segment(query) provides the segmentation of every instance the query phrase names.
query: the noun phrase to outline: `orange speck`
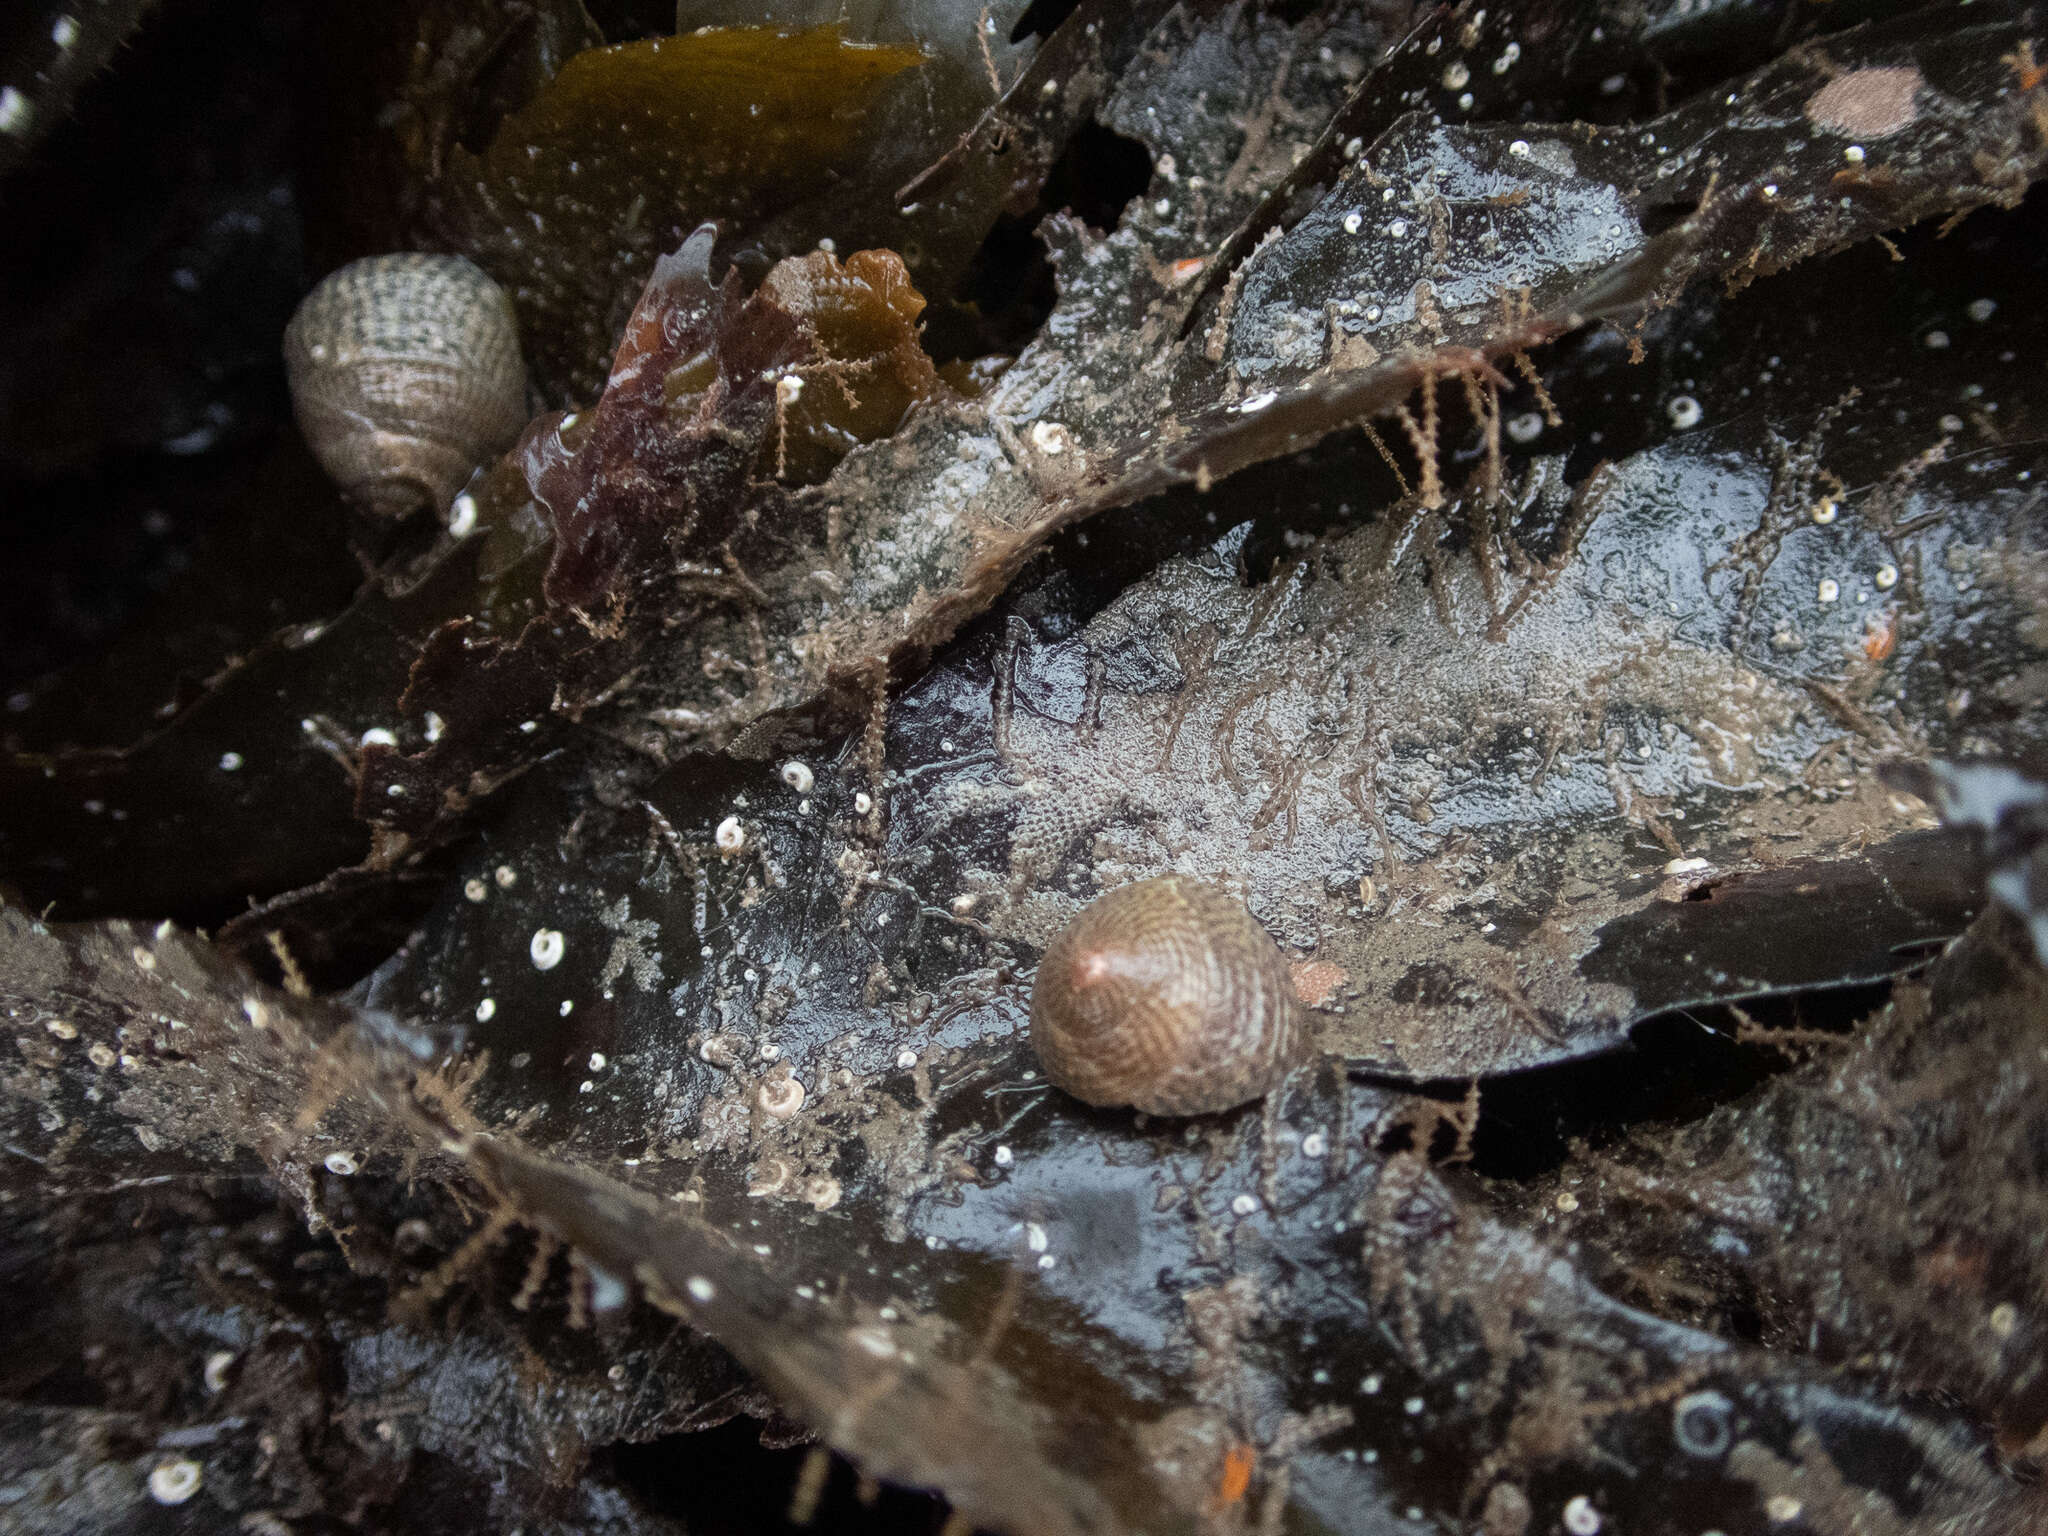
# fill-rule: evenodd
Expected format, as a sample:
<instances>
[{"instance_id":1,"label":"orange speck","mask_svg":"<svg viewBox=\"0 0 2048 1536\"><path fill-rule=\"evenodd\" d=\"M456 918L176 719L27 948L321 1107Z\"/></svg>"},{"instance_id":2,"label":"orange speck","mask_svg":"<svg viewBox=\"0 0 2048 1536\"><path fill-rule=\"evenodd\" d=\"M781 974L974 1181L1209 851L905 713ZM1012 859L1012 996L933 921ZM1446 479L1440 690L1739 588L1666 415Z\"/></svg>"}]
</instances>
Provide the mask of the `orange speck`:
<instances>
[{"instance_id":1,"label":"orange speck","mask_svg":"<svg viewBox=\"0 0 2048 1536\"><path fill-rule=\"evenodd\" d=\"M1874 614L1868 622L1863 647L1866 657L1873 662L1881 662L1888 658L1893 651L1896 639L1896 614L1888 610L1880 614Z\"/></svg>"},{"instance_id":2,"label":"orange speck","mask_svg":"<svg viewBox=\"0 0 2048 1536\"><path fill-rule=\"evenodd\" d=\"M1228 1508L1242 1500L1248 1490L1255 1463L1255 1453L1249 1445L1239 1444L1229 1448L1225 1455L1218 1495L1219 1506Z\"/></svg>"},{"instance_id":3,"label":"orange speck","mask_svg":"<svg viewBox=\"0 0 2048 1536\"><path fill-rule=\"evenodd\" d=\"M1918 1264L1922 1280L1930 1287L1943 1290L1980 1291L1987 1268L1987 1255L1973 1244L1959 1245L1953 1240L1947 1240L1920 1257Z\"/></svg>"},{"instance_id":4,"label":"orange speck","mask_svg":"<svg viewBox=\"0 0 2048 1536\"><path fill-rule=\"evenodd\" d=\"M2048 75L2048 69L2036 63L2032 42L2024 39L2014 52L2003 56L2002 61L2011 68L2022 91L2033 91Z\"/></svg>"},{"instance_id":5,"label":"orange speck","mask_svg":"<svg viewBox=\"0 0 2048 1536\"><path fill-rule=\"evenodd\" d=\"M1189 281L1206 266L1206 258L1192 257L1176 260L1172 265L1170 271L1170 279L1173 286L1178 287Z\"/></svg>"}]
</instances>

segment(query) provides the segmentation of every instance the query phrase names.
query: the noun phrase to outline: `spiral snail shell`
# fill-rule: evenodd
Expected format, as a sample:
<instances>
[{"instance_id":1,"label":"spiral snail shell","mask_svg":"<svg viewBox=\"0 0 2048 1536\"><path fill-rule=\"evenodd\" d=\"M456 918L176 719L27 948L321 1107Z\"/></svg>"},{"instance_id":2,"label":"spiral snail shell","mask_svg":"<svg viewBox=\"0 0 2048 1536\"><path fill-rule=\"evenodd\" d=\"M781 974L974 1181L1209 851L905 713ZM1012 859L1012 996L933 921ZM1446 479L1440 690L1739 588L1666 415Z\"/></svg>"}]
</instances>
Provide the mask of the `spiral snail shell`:
<instances>
[{"instance_id":1,"label":"spiral snail shell","mask_svg":"<svg viewBox=\"0 0 2048 1536\"><path fill-rule=\"evenodd\" d=\"M1169 875L1122 886L1100 897L1074 918L1046 950L1035 980L1031 1006L1031 1040L1051 1081L1087 1103L1175 1116L1210 1113L1234 1107L1267 1093L1303 1054L1306 1034L1285 959L1241 903L1198 880Z\"/></svg>"},{"instance_id":2,"label":"spiral snail shell","mask_svg":"<svg viewBox=\"0 0 2048 1536\"><path fill-rule=\"evenodd\" d=\"M352 501L379 515L398 517L424 506L445 509L477 466L510 446L527 421L525 375L512 305L503 290L469 260L458 256L403 252L357 260L329 275L304 298L285 331L284 352L295 415L315 458Z\"/></svg>"}]
</instances>

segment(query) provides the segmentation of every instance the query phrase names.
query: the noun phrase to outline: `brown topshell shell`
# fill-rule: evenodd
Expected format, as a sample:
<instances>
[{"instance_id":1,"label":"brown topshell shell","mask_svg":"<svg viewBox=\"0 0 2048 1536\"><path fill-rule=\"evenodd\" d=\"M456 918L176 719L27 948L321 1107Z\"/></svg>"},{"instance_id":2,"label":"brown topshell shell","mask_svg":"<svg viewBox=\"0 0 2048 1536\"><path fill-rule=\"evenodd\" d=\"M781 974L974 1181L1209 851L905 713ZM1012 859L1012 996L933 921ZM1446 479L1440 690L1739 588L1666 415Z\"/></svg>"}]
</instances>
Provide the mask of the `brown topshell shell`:
<instances>
[{"instance_id":1,"label":"brown topshell shell","mask_svg":"<svg viewBox=\"0 0 2048 1536\"><path fill-rule=\"evenodd\" d=\"M285 331L284 352L295 415L312 453L351 500L377 514L397 517L423 506L445 509L476 468L510 446L528 419L526 381L513 309L504 291L474 264L459 256L410 252L364 258L330 273L302 302Z\"/></svg>"},{"instance_id":2,"label":"brown topshell shell","mask_svg":"<svg viewBox=\"0 0 2048 1536\"><path fill-rule=\"evenodd\" d=\"M1271 1089L1304 1052L1305 1030L1287 965L1274 943L1240 902L1201 881L1166 875L1120 887L1091 903L1056 937L1039 966L1031 1002L1031 1040L1051 1081L1088 1103L1176 1116L1220 1112L1259 1097Z\"/></svg>"}]
</instances>

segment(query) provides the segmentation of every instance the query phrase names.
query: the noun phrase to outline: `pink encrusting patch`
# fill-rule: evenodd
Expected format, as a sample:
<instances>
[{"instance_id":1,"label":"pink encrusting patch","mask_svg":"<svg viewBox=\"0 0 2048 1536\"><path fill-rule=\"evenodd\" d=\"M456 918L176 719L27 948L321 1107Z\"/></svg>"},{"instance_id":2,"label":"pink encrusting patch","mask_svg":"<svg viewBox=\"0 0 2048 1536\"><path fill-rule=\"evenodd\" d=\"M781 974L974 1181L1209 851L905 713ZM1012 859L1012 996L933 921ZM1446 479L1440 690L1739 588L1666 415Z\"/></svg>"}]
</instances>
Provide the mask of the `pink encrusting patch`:
<instances>
[{"instance_id":1,"label":"pink encrusting patch","mask_svg":"<svg viewBox=\"0 0 2048 1536\"><path fill-rule=\"evenodd\" d=\"M1805 104L1804 113L1817 127L1855 139L1880 139L1909 127L1916 114L1915 97L1924 80L1916 67L1904 66L1859 69L1839 76L1817 91Z\"/></svg>"},{"instance_id":2,"label":"pink encrusting patch","mask_svg":"<svg viewBox=\"0 0 2048 1536\"><path fill-rule=\"evenodd\" d=\"M1342 967L1327 961L1294 962L1290 967L1290 977L1295 997L1307 1007L1321 1007L1349 980L1348 972Z\"/></svg>"}]
</instances>

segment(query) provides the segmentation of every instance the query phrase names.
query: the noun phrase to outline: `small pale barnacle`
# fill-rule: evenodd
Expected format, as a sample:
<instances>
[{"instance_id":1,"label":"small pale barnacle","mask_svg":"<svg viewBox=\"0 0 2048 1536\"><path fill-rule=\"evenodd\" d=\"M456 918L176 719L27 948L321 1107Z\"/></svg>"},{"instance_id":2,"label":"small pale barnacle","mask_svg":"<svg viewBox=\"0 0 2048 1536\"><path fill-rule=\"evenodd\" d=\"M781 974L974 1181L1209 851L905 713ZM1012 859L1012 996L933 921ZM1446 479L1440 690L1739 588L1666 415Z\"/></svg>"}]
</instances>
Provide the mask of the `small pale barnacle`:
<instances>
[{"instance_id":1,"label":"small pale barnacle","mask_svg":"<svg viewBox=\"0 0 2048 1536\"><path fill-rule=\"evenodd\" d=\"M791 759L783 764L780 773L781 780L798 794L808 794L814 786L815 776L809 765L798 759Z\"/></svg>"},{"instance_id":2,"label":"small pale barnacle","mask_svg":"<svg viewBox=\"0 0 2048 1536\"><path fill-rule=\"evenodd\" d=\"M726 858L735 857L745 851L748 839L746 829L737 815L730 815L719 823L714 832L714 843L720 855Z\"/></svg>"},{"instance_id":3,"label":"small pale barnacle","mask_svg":"<svg viewBox=\"0 0 2048 1536\"><path fill-rule=\"evenodd\" d=\"M1031 1004L1031 1043L1053 1082L1089 1104L1128 1105L1152 1114L1187 1115L1222 1111L1264 1095L1299 1060L1305 1050L1305 1022L1285 957L1240 902L1197 880L1170 875L1119 887L1090 904L1053 940L1037 969Z\"/></svg>"},{"instance_id":4,"label":"small pale barnacle","mask_svg":"<svg viewBox=\"0 0 2048 1536\"><path fill-rule=\"evenodd\" d=\"M172 1457L159 1461L152 1469L147 1479L150 1497L161 1505L173 1506L187 1503L199 1490L203 1481L203 1469L198 1462L186 1457Z\"/></svg>"},{"instance_id":5,"label":"small pale barnacle","mask_svg":"<svg viewBox=\"0 0 2048 1536\"><path fill-rule=\"evenodd\" d=\"M792 1076L782 1075L765 1080L757 1090L756 1100L763 1113L775 1120L788 1120L798 1113L805 1101L805 1091L802 1084Z\"/></svg>"},{"instance_id":6,"label":"small pale barnacle","mask_svg":"<svg viewBox=\"0 0 2048 1536\"><path fill-rule=\"evenodd\" d=\"M700 1045L697 1053L700 1060L721 1070L730 1071L737 1065L745 1050L746 1042L742 1037L721 1033L715 1033L706 1037Z\"/></svg>"},{"instance_id":7,"label":"small pale barnacle","mask_svg":"<svg viewBox=\"0 0 2048 1536\"><path fill-rule=\"evenodd\" d=\"M538 971L552 971L561 961L565 952L565 938L560 931L548 928L542 928L535 931L530 940L529 951L531 962Z\"/></svg>"},{"instance_id":8,"label":"small pale barnacle","mask_svg":"<svg viewBox=\"0 0 2048 1536\"><path fill-rule=\"evenodd\" d=\"M1525 1536L1533 1519L1533 1508L1527 1496L1519 1486L1509 1482L1499 1482L1490 1490L1481 1512L1480 1529L1484 1536Z\"/></svg>"},{"instance_id":9,"label":"small pale barnacle","mask_svg":"<svg viewBox=\"0 0 2048 1536\"><path fill-rule=\"evenodd\" d=\"M1696 1458L1711 1460L1724 1456L1734 1443L1734 1405L1728 1397L1719 1391L1708 1389L1687 1394L1674 1403L1672 1415L1673 1438L1683 1453Z\"/></svg>"},{"instance_id":10,"label":"small pale barnacle","mask_svg":"<svg viewBox=\"0 0 2048 1536\"><path fill-rule=\"evenodd\" d=\"M796 1177L796 1170L788 1158L775 1154L761 1159L748 1170L746 1193L750 1198L778 1197L785 1193Z\"/></svg>"},{"instance_id":11,"label":"small pale barnacle","mask_svg":"<svg viewBox=\"0 0 2048 1536\"><path fill-rule=\"evenodd\" d=\"M225 1390L229 1382L230 1374L237 1360L236 1352L226 1349L218 1349L208 1353L202 1366L202 1383L209 1394L216 1395Z\"/></svg>"},{"instance_id":12,"label":"small pale barnacle","mask_svg":"<svg viewBox=\"0 0 2048 1536\"><path fill-rule=\"evenodd\" d=\"M12 85L0 87L0 133L17 134L25 132L34 114L33 105L24 94Z\"/></svg>"}]
</instances>

